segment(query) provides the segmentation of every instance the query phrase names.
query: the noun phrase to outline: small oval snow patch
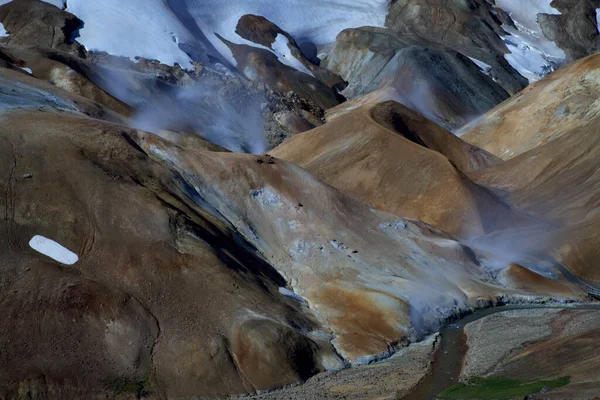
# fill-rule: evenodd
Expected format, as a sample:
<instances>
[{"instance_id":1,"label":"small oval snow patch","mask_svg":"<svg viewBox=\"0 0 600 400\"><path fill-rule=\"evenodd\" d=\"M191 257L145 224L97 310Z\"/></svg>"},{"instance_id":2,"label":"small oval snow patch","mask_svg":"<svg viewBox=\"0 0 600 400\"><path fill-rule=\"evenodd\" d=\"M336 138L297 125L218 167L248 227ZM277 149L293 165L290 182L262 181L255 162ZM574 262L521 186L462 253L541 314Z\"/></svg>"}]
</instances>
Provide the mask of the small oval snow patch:
<instances>
[{"instance_id":1,"label":"small oval snow patch","mask_svg":"<svg viewBox=\"0 0 600 400\"><path fill-rule=\"evenodd\" d=\"M30 240L29 244L31 248L49 257L62 264L69 265L75 264L78 260L78 256L74 253L58 243L43 236L37 235Z\"/></svg>"},{"instance_id":2,"label":"small oval snow patch","mask_svg":"<svg viewBox=\"0 0 600 400\"><path fill-rule=\"evenodd\" d=\"M279 293L283 295L291 298L301 303L307 303L306 299L305 299L301 296L288 289L283 287L279 287Z\"/></svg>"}]
</instances>

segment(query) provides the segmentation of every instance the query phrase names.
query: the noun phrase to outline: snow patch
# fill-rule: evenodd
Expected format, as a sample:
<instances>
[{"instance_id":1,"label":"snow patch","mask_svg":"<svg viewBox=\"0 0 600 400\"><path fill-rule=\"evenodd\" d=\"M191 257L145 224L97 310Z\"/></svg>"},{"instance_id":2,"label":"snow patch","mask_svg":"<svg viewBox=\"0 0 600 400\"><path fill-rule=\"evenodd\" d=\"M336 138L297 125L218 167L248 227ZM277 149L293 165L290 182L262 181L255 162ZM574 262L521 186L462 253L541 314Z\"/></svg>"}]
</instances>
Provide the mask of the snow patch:
<instances>
[{"instance_id":1,"label":"snow patch","mask_svg":"<svg viewBox=\"0 0 600 400\"><path fill-rule=\"evenodd\" d=\"M77 40L89 50L127 57L135 61L136 56L172 65L176 63L186 69L192 69L191 57L179 47L191 45L194 49L198 43L203 43L208 50L218 52L234 66L236 63L227 45L218 38L217 34L234 43L263 47L242 38L235 32L238 21L245 14L261 15L270 20L291 34L298 43L314 46L334 42L338 33L344 29L365 26L384 26L389 0L305 0L301 2L293 0L101 0L45 0L49 3L64 8L85 22ZM289 53L286 37L282 36L273 45L282 62L306 73L311 73ZM0 0L0 4L9 2Z\"/></svg>"},{"instance_id":2,"label":"snow patch","mask_svg":"<svg viewBox=\"0 0 600 400\"><path fill-rule=\"evenodd\" d=\"M477 59L469 57L469 59L475 63L485 74L488 74L492 68L493 67Z\"/></svg>"},{"instance_id":3,"label":"snow patch","mask_svg":"<svg viewBox=\"0 0 600 400\"><path fill-rule=\"evenodd\" d=\"M279 287L279 293L280 293L285 296L289 297L301 303L307 303L306 299L305 299L301 296L288 289L283 287Z\"/></svg>"},{"instance_id":4,"label":"snow patch","mask_svg":"<svg viewBox=\"0 0 600 400\"><path fill-rule=\"evenodd\" d=\"M537 15L541 13L553 15L562 15L558 10L551 6L552 0L521 0L517 1L513 0L496 0L496 6L507 12L515 22L521 25L528 30L537 32L541 35L541 29L539 25Z\"/></svg>"},{"instance_id":5,"label":"snow patch","mask_svg":"<svg viewBox=\"0 0 600 400\"><path fill-rule=\"evenodd\" d=\"M531 83L536 81L553 71L551 70L553 69L548 60L543 54L533 49L523 42L510 42L511 37L504 37L505 42L511 53L505 55L505 58L513 68L514 68Z\"/></svg>"},{"instance_id":6,"label":"snow patch","mask_svg":"<svg viewBox=\"0 0 600 400\"><path fill-rule=\"evenodd\" d=\"M600 33L600 8L596 9L596 19L598 32Z\"/></svg>"},{"instance_id":7,"label":"snow patch","mask_svg":"<svg viewBox=\"0 0 600 400\"><path fill-rule=\"evenodd\" d=\"M287 37L281 34L278 34L275 40L271 45L280 62L308 75L314 76L300 61L293 56L289 47L289 41Z\"/></svg>"},{"instance_id":8,"label":"snow patch","mask_svg":"<svg viewBox=\"0 0 600 400\"><path fill-rule=\"evenodd\" d=\"M29 68L21 67L22 70L30 74L31 76L32 74L32 70Z\"/></svg>"},{"instance_id":9,"label":"snow patch","mask_svg":"<svg viewBox=\"0 0 600 400\"><path fill-rule=\"evenodd\" d=\"M552 0L498 0L495 5L507 12L515 23L516 28L509 26L503 26L504 30L512 35L511 36L502 37L512 54L505 55L506 60L520 73L531 82L536 81L553 71L555 66L559 66L563 64L566 58L566 54L555 43L544 36L541 27L538 22L538 14L542 13L554 15L560 15L559 11L550 5Z\"/></svg>"},{"instance_id":10,"label":"snow patch","mask_svg":"<svg viewBox=\"0 0 600 400\"><path fill-rule=\"evenodd\" d=\"M7 31L6 31L2 23L0 23L0 36L1 38L10 36L9 35Z\"/></svg>"},{"instance_id":11,"label":"snow patch","mask_svg":"<svg viewBox=\"0 0 600 400\"><path fill-rule=\"evenodd\" d=\"M354 28L362 26L384 26L389 0L276 0L171 0L177 7L172 7L182 20L188 15L192 17L194 21L218 52L235 65L233 57L229 49L215 34L219 35L235 44L243 44L256 45L242 39L235 31L239 19L246 14L251 14L263 16L290 34L299 43L325 44L334 42L338 33L347 28ZM82 2L88 0L76 0Z\"/></svg>"},{"instance_id":12,"label":"snow patch","mask_svg":"<svg viewBox=\"0 0 600 400\"><path fill-rule=\"evenodd\" d=\"M67 11L74 14L84 22L84 27L79 31L80 35L77 40L89 50L106 52L113 55L132 58L141 57L151 60L158 60L165 64L172 66L176 63L186 69L193 69L190 57L178 47L181 42L192 42L194 38L174 14L163 0L104 0L100 1L84 0L69 0Z\"/></svg>"},{"instance_id":13,"label":"snow patch","mask_svg":"<svg viewBox=\"0 0 600 400\"><path fill-rule=\"evenodd\" d=\"M75 264L78 260L78 256L58 243L43 236L36 235L29 241L29 246L40 253L49 257L62 264L69 265Z\"/></svg>"}]
</instances>

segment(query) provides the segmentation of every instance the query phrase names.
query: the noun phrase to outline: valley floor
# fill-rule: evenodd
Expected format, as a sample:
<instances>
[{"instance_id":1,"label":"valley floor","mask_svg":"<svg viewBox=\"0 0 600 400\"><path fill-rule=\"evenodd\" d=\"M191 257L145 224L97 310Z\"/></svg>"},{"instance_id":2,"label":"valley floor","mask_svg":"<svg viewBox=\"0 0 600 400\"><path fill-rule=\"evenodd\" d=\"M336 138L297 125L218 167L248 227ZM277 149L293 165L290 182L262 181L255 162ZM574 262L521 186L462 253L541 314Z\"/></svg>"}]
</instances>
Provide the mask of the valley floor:
<instances>
[{"instance_id":1,"label":"valley floor","mask_svg":"<svg viewBox=\"0 0 600 400\"><path fill-rule=\"evenodd\" d=\"M448 324L437 333L420 342L412 344L384 361L337 371L332 371L316 375L303 384L249 397L255 399L399 399L405 400L444 399L510 399L527 397L533 399L588 399L600 391L600 377L597 373L600 363L600 358L589 346L600 338L600 302L565 305L516 305L482 309Z\"/></svg>"}]
</instances>

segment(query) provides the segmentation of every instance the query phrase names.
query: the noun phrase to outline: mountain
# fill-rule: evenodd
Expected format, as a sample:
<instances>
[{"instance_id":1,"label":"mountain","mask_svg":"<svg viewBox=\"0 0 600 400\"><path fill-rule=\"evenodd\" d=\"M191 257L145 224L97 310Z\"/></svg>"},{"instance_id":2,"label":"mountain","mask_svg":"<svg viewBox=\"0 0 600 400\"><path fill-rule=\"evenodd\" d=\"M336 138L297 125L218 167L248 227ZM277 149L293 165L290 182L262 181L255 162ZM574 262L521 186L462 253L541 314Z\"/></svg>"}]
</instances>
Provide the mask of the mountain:
<instances>
[{"instance_id":1,"label":"mountain","mask_svg":"<svg viewBox=\"0 0 600 400\"><path fill-rule=\"evenodd\" d=\"M248 398L415 398L474 397L469 390L505 390L520 397L587 398L600 388L592 343L599 333L595 298L599 298L598 243L598 107L597 2L456 0L266 1L61 1L17 0L0 2L0 119L0 317L0 397L37 399Z\"/></svg>"},{"instance_id":2,"label":"mountain","mask_svg":"<svg viewBox=\"0 0 600 400\"><path fill-rule=\"evenodd\" d=\"M449 132L396 102L389 101L364 106L337 116L321 127L290 139L272 151L273 155L289 160L335 187L376 208L398 215L419 219L465 239L500 229L505 224L528 225L527 217L514 212L464 175L467 171L480 169L499 162L494 156L469 145Z\"/></svg>"},{"instance_id":3,"label":"mountain","mask_svg":"<svg viewBox=\"0 0 600 400\"><path fill-rule=\"evenodd\" d=\"M566 66L507 101L466 128L462 138L507 160L501 164L477 171L468 176L504 198L511 205L554 224L559 229L552 233L544 232L535 240L540 248L549 245L566 265L586 279L597 280L599 276L593 264L596 254L595 242L597 221L597 157L598 101L595 93L598 83L599 56L595 55Z\"/></svg>"},{"instance_id":4,"label":"mountain","mask_svg":"<svg viewBox=\"0 0 600 400\"><path fill-rule=\"evenodd\" d=\"M328 186L295 165L273 157L245 155L184 148L155 135L86 116L90 102L19 72L4 70L4 91L11 80L20 86L21 107L4 106L2 138L2 190L7 207L3 209L3 294L2 312L11 323L1 336L3 343L15 343L3 356L2 380L36 383L43 372L43 392L53 396L76 396L86 393L103 393L107 382L144 382L144 390L169 396L222 395L276 387L306 378L319 371L382 356L435 328L443 316L459 307L474 305L478 299L503 294L519 296L519 290L496 286L472 252L436 228L373 209ZM77 261L70 266L55 262L57 250L35 251L30 240L41 235L76 253ZM214 366L203 371L197 368L208 362Z\"/></svg>"}]
</instances>

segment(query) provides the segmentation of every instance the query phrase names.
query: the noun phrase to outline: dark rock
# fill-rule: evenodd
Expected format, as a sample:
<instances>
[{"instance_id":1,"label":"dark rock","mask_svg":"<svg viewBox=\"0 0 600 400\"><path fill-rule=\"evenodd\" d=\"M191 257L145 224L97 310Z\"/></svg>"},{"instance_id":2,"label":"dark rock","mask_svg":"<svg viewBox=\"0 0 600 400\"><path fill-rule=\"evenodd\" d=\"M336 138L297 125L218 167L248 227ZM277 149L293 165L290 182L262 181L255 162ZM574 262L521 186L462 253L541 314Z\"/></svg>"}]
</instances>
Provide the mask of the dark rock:
<instances>
[{"instance_id":1,"label":"dark rock","mask_svg":"<svg viewBox=\"0 0 600 400\"><path fill-rule=\"evenodd\" d=\"M267 50L244 45L238 45L228 41L221 37L219 38L226 44L227 44L238 64L237 68L250 80L264 83L268 86L282 92L286 92L291 91L296 94L301 98L310 101L324 109L332 107L339 104L341 99L335 91L317 79L307 74L290 67L280 62L275 54Z\"/></svg>"},{"instance_id":2,"label":"dark rock","mask_svg":"<svg viewBox=\"0 0 600 400\"><path fill-rule=\"evenodd\" d=\"M466 57L454 51L410 45L414 39L383 28L364 27L345 30L339 34L336 43L325 64L329 68L343 77L350 84L342 94L350 98L370 93L380 89L394 89L399 96L396 100L425 115L448 129L454 129L462 126L475 116L484 113L507 98L508 94Z\"/></svg>"},{"instance_id":3,"label":"dark rock","mask_svg":"<svg viewBox=\"0 0 600 400\"><path fill-rule=\"evenodd\" d=\"M270 47L275 41L278 34L284 35L290 39L290 36L269 20L262 16L248 14L243 16L242 16L238 22L236 29L236 33L243 38L266 47L272 48Z\"/></svg>"},{"instance_id":4,"label":"dark rock","mask_svg":"<svg viewBox=\"0 0 600 400\"><path fill-rule=\"evenodd\" d=\"M441 46L454 50L466 56L480 60L491 66L490 75L510 94L514 94L527 86L528 81L517 72L504 58L509 51L500 36L506 34L502 29L498 12L494 13L493 6L484 0L451 0L447 1L435 0L420 1L414 0L398 0L390 7L390 11L386 19L386 27L403 34L418 38L420 45L433 48ZM508 17L503 13L502 18Z\"/></svg>"},{"instance_id":5,"label":"dark rock","mask_svg":"<svg viewBox=\"0 0 600 400\"><path fill-rule=\"evenodd\" d=\"M84 24L77 17L50 4L37 0L15 0L0 7L0 20L9 34L4 42L12 45L35 46L58 49L76 52L81 51L82 47L74 41L78 30Z\"/></svg>"},{"instance_id":6,"label":"dark rock","mask_svg":"<svg viewBox=\"0 0 600 400\"><path fill-rule=\"evenodd\" d=\"M292 55L308 69L316 78L330 87L342 89L345 87L344 81L338 76L325 69L320 67L307 58L292 36L270 21L262 16L252 15L248 14L241 17L236 28L236 33L246 39L253 42L272 49L272 44L275 42L278 35L282 35L286 37L288 41L288 46Z\"/></svg>"},{"instance_id":7,"label":"dark rock","mask_svg":"<svg viewBox=\"0 0 600 400\"><path fill-rule=\"evenodd\" d=\"M539 14L538 19L544 36L553 41L567 54L567 61L573 61L591 55L600 51L600 36L597 24L596 17L597 9L600 9L600 0L554 0L550 5L560 11L560 15Z\"/></svg>"}]
</instances>

